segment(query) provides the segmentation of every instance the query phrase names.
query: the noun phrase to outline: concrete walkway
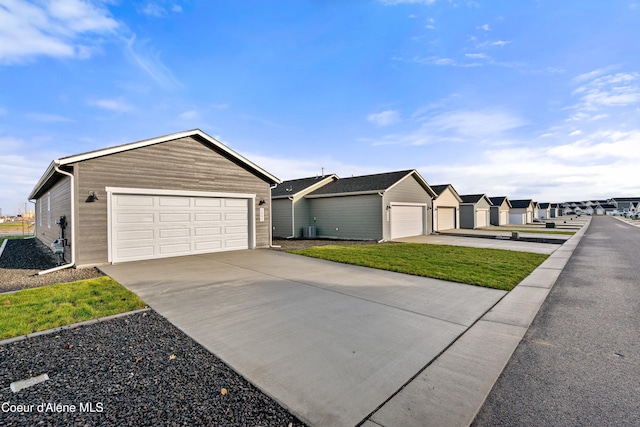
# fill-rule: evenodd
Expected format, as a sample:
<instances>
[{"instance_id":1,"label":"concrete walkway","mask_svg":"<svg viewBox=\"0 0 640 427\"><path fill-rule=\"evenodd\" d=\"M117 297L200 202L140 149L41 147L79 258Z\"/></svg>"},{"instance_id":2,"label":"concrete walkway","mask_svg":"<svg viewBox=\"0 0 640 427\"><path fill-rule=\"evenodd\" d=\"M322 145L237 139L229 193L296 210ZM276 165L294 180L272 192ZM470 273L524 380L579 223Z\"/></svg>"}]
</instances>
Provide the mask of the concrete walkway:
<instances>
[{"instance_id":1,"label":"concrete walkway","mask_svg":"<svg viewBox=\"0 0 640 427\"><path fill-rule=\"evenodd\" d=\"M423 235L397 239L394 240L399 242L435 244L459 246L464 246L482 248L487 248L508 250L548 254L552 253L561 247L561 245L544 243L535 243L519 241L481 238L465 237L449 235Z\"/></svg>"},{"instance_id":2,"label":"concrete walkway","mask_svg":"<svg viewBox=\"0 0 640 427\"><path fill-rule=\"evenodd\" d=\"M314 426L353 426L362 422L435 359L505 295L502 291L341 264L268 250L255 250L222 253L104 266L102 270L138 295L154 309L299 417Z\"/></svg>"}]
</instances>

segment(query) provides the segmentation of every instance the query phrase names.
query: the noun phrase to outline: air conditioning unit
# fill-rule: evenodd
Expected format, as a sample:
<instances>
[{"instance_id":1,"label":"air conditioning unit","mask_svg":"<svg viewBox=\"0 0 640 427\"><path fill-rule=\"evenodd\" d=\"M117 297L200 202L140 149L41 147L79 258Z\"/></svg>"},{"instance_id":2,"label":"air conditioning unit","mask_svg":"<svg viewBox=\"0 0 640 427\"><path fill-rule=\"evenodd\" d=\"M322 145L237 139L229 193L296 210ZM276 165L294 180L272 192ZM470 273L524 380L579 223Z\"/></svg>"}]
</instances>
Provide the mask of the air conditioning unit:
<instances>
[{"instance_id":1,"label":"air conditioning unit","mask_svg":"<svg viewBox=\"0 0 640 427\"><path fill-rule=\"evenodd\" d=\"M316 226L305 226L307 227L303 227L303 238L316 238Z\"/></svg>"}]
</instances>

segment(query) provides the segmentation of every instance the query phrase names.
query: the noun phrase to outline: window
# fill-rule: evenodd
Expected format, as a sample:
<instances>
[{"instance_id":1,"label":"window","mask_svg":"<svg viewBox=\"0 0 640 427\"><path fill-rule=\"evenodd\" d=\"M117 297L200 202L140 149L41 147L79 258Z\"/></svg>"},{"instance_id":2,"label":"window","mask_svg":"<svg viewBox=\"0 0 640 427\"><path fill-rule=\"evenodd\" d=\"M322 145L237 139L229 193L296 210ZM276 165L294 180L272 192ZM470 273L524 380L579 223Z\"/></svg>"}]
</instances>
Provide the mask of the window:
<instances>
[{"instance_id":1,"label":"window","mask_svg":"<svg viewBox=\"0 0 640 427\"><path fill-rule=\"evenodd\" d=\"M47 227L50 228L51 228L51 195L50 191L47 195Z\"/></svg>"},{"instance_id":2,"label":"window","mask_svg":"<svg viewBox=\"0 0 640 427\"><path fill-rule=\"evenodd\" d=\"M42 225L42 204L43 202L41 198L39 201L38 199L38 204L39 212L38 216L39 224L40 228Z\"/></svg>"}]
</instances>

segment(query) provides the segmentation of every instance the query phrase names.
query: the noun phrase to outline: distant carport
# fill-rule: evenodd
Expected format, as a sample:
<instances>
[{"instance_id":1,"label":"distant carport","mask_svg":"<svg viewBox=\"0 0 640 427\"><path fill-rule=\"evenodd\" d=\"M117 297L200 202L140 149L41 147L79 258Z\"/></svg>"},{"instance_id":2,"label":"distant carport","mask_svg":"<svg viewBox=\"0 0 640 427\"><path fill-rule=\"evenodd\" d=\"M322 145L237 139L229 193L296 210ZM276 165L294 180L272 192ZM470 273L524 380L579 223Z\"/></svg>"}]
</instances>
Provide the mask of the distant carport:
<instances>
[{"instance_id":1,"label":"distant carport","mask_svg":"<svg viewBox=\"0 0 640 427\"><path fill-rule=\"evenodd\" d=\"M102 267L104 272L139 295L150 306L295 414L312 425L352 426L361 422L423 369L504 295L503 291L340 264L269 250L243 250L118 264Z\"/></svg>"}]
</instances>

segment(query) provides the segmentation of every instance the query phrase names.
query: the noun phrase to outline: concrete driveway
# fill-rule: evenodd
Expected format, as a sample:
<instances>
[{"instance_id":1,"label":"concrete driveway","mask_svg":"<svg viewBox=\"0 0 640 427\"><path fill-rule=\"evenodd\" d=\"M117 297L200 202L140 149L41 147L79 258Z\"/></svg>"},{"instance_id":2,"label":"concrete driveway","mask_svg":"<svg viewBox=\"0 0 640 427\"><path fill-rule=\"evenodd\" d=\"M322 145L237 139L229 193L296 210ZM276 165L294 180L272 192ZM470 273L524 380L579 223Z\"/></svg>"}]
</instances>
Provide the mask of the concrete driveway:
<instances>
[{"instance_id":1,"label":"concrete driveway","mask_svg":"<svg viewBox=\"0 0 640 427\"><path fill-rule=\"evenodd\" d=\"M312 425L351 426L358 424L395 394L503 297L502 291L340 264L269 250L247 250L149 261L132 262L102 267L103 271L137 294L154 309L299 417Z\"/></svg>"}]
</instances>

